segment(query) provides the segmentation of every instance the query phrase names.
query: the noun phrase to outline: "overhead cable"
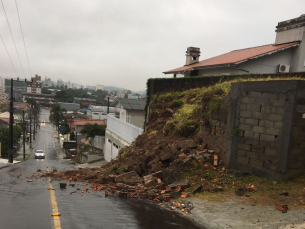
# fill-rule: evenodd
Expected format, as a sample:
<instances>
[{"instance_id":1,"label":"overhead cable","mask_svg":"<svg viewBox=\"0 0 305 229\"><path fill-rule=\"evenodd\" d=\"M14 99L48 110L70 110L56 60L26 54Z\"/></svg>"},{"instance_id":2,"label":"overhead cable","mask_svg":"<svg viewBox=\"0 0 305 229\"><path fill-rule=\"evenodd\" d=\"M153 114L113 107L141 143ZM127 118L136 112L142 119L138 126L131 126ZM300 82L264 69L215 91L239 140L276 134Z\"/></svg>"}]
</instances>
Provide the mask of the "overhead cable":
<instances>
[{"instance_id":1,"label":"overhead cable","mask_svg":"<svg viewBox=\"0 0 305 229\"><path fill-rule=\"evenodd\" d=\"M5 9L3 2L3 0L1 0L3 8L7 21L8 25L12 38L16 51L20 64L23 72L24 77L26 78L25 75L24 71L20 58L18 51L16 47L16 46L13 36L10 26L7 15Z\"/></svg>"},{"instance_id":2,"label":"overhead cable","mask_svg":"<svg viewBox=\"0 0 305 229\"><path fill-rule=\"evenodd\" d=\"M18 77L18 75L15 68L10 56L5 44L3 38L2 37L0 33L0 35L1 39L6 50L7 54L9 58L13 68L15 72L17 77Z\"/></svg>"},{"instance_id":3,"label":"overhead cable","mask_svg":"<svg viewBox=\"0 0 305 229\"><path fill-rule=\"evenodd\" d=\"M24 38L22 27L20 17L18 8L17 4L17 0L15 0L17 12L19 20L20 27L23 40L25 50L28 64L29 69L30 73L30 77L32 76L31 69L29 62L27 51Z\"/></svg>"}]
</instances>

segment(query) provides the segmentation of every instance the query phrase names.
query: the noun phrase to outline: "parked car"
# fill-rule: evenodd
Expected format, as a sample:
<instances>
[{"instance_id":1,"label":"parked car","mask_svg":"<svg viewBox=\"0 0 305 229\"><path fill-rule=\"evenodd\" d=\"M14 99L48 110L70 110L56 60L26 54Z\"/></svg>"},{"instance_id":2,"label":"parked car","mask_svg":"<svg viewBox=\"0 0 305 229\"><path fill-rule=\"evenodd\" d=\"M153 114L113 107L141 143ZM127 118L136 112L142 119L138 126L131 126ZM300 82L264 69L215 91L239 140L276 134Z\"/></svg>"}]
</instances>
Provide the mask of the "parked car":
<instances>
[{"instance_id":1,"label":"parked car","mask_svg":"<svg viewBox=\"0 0 305 229\"><path fill-rule=\"evenodd\" d=\"M45 155L43 151L44 150L36 150L35 153L35 159L45 159Z\"/></svg>"}]
</instances>

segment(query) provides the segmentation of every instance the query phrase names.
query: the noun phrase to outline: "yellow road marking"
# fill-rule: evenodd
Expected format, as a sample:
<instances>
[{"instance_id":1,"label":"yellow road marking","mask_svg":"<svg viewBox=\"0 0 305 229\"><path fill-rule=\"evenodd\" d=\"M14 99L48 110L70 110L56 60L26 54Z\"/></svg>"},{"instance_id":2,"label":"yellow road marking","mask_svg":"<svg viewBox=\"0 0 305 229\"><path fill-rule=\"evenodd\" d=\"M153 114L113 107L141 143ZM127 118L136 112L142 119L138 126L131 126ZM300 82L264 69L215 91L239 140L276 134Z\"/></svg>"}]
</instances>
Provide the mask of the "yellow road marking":
<instances>
[{"instance_id":1,"label":"yellow road marking","mask_svg":"<svg viewBox=\"0 0 305 229\"><path fill-rule=\"evenodd\" d=\"M49 184L50 196L52 208L52 212L51 216L55 216L53 218L54 227L52 228L57 229L61 229L61 227L60 214L58 211L58 208L56 200L55 191L51 183L51 179L49 176Z\"/></svg>"},{"instance_id":2,"label":"yellow road marking","mask_svg":"<svg viewBox=\"0 0 305 229\"><path fill-rule=\"evenodd\" d=\"M51 215L53 219L54 229L61 229L61 224L60 217L58 216L62 215L58 212L58 207L57 205L55 193L55 189L53 187L51 183L51 179L50 177L48 178L49 182L50 200L51 201L52 209L52 213ZM48 166L45 158L45 164L47 168L47 172L49 172ZM46 141L44 141L44 150L46 154L45 148L46 150Z\"/></svg>"}]
</instances>

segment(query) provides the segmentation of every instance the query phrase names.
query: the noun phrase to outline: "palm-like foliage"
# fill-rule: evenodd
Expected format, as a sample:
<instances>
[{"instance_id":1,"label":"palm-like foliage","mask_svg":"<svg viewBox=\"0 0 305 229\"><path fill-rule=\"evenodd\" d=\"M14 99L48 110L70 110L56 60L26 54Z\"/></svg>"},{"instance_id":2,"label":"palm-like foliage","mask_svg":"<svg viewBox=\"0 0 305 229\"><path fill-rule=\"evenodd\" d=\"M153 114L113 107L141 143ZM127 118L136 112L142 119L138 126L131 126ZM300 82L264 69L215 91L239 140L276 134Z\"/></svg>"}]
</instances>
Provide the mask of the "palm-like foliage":
<instances>
[{"instance_id":1,"label":"palm-like foliage","mask_svg":"<svg viewBox=\"0 0 305 229\"><path fill-rule=\"evenodd\" d=\"M55 124L58 131L58 128L60 121L64 119L64 114L66 111L66 109L59 107L61 106L57 103L53 105L50 111L50 113L49 120Z\"/></svg>"}]
</instances>

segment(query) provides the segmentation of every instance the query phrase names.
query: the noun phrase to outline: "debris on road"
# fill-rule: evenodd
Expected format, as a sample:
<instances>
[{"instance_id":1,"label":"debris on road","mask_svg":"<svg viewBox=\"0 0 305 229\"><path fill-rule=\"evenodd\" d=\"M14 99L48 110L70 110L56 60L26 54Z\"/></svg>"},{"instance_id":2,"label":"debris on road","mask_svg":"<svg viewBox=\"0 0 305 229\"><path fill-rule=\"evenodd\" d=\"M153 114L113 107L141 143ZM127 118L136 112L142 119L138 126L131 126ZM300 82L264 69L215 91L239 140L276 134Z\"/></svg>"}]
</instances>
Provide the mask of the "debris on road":
<instances>
[{"instance_id":1,"label":"debris on road","mask_svg":"<svg viewBox=\"0 0 305 229\"><path fill-rule=\"evenodd\" d=\"M282 213L286 213L288 210L288 205L279 203L280 204L277 204L275 205L276 209L282 211Z\"/></svg>"},{"instance_id":2,"label":"debris on road","mask_svg":"<svg viewBox=\"0 0 305 229\"><path fill-rule=\"evenodd\" d=\"M66 185L68 184L64 183L60 183L60 189L66 189Z\"/></svg>"}]
</instances>

